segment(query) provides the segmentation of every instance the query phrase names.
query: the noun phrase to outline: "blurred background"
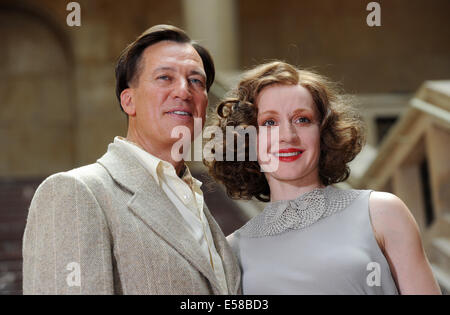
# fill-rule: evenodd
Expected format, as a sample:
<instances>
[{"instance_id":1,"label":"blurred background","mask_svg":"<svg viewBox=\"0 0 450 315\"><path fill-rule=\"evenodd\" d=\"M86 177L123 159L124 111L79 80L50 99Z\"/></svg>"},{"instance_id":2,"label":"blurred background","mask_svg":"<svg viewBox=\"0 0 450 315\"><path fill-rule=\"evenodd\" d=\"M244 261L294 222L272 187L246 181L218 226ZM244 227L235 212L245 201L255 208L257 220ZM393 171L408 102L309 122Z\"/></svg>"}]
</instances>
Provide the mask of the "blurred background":
<instances>
[{"instance_id":1,"label":"blurred background","mask_svg":"<svg viewBox=\"0 0 450 315\"><path fill-rule=\"evenodd\" d=\"M421 231L425 248L436 276L444 292L450 291L450 77L450 0L391 0L377 1L381 7L381 26L369 27L366 22L368 0L157 0L80 0L81 26L69 27L66 22L68 0L0 0L0 140L3 145L0 155L0 294L21 294L21 254L22 238L29 204L37 187L48 175L94 162L106 152L107 145L118 135L126 136L126 117L121 112L115 96L114 66L121 51L149 26L162 23L179 26L211 51L217 67L217 79L209 94L211 110L238 79L243 70L268 60L281 59L303 68L313 69L341 83L346 92L355 96L368 127L368 141L363 151L352 164L352 176L340 186L393 192L405 201L415 217ZM233 232L265 206L257 201L230 201L221 187L209 179L201 162L191 162L190 166L195 176L203 182L206 202L226 234Z\"/></svg>"}]
</instances>

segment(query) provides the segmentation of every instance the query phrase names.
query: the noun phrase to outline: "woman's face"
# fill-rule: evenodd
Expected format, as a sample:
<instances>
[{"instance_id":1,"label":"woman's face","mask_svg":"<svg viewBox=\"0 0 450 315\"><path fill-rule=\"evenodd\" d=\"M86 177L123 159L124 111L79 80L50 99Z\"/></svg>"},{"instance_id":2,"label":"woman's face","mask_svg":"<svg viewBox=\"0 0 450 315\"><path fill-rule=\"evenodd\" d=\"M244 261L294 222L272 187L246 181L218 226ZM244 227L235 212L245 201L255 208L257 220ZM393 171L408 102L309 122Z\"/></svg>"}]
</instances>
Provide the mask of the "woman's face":
<instances>
[{"instance_id":1,"label":"woman's face","mask_svg":"<svg viewBox=\"0 0 450 315\"><path fill-rule=\"evenodd\" d=\"M276 161L278 165L274 171L264 173L270 185L273 180L295 182L302 185L319 185L318 165L320 153L320 142L319 119L316 107L311 95L307 89L299 85L272 85L263 89L259 94L256 100L258 111L257 121L259 126L267 126L269 136L265 137L260 129L258 140L259 152L263 152ZM270 137L270 129L277 125L279 132L278 141L274 142ZM257 161L261 166L260 154Z\"/></svg>"}]
</instances>

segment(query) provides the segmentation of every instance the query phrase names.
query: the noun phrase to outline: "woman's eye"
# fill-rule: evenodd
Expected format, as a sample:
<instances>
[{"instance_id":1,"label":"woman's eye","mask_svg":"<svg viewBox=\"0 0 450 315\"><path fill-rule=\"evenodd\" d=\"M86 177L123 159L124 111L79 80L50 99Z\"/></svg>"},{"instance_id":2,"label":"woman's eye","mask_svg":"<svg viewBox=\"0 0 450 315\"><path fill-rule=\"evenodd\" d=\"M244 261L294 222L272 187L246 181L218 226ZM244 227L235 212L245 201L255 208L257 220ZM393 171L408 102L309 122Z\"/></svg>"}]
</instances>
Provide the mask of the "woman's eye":
<instances>
[{"instance_id":1,"label":"woman's eye","mask_svg":"<svg viewBox=\"0 0 450 315\"><path fill-rule=\"evenodd\" d=\"M170 77L166 75L160 75L162 76L158 76L157 79L166 81L171 79L170 78Z\"/></svg>"},{"instance_id":2,"label":"woman's eye","mask_svg":"<svg viewBox=\"0 0 450 315\"><path fill-rule=\"evenodd\" d=\"M273 120L267 120L263 122L262 126L273 126L275 125L275 121Z\"/></svg>"},{"instance_id":3,"label":"woman's eye","mask_svg":"<svg viewBox=\"0 0 450 315\"><path fill-rule=\"evenodd\" d=\"M311 121L309 118L305 117L300 117L295 120L295 121L299 123L310 123Z\"/></svg>"}]
</instances>

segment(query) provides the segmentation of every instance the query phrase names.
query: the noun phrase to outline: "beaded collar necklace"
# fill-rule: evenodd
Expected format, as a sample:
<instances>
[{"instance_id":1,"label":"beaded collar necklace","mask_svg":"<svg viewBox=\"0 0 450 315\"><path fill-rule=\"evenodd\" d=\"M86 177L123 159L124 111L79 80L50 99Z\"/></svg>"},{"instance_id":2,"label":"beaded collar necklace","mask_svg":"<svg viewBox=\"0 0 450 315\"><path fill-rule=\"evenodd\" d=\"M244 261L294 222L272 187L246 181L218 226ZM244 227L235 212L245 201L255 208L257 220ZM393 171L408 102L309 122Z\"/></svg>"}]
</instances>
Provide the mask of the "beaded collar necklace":
<instances>
[{"instance_id":1,"label":"beaded collar necklace","mask_svg":"<svg viewBox=\"0 0 450 315\"><path fill-rule=\"evenodd\" d=\"M313 224L321 219L325 218L344 209L358 197L361 192L360 190L345 190L337 189L331 186L323 188L317 188L309 192L303 194L293 200L284 200L269 203L262 212L253 218L242 227L239 232L242 236L251 237L260 237L276 235L292 230L303 229Z\"/></svg>"}]
</instances>

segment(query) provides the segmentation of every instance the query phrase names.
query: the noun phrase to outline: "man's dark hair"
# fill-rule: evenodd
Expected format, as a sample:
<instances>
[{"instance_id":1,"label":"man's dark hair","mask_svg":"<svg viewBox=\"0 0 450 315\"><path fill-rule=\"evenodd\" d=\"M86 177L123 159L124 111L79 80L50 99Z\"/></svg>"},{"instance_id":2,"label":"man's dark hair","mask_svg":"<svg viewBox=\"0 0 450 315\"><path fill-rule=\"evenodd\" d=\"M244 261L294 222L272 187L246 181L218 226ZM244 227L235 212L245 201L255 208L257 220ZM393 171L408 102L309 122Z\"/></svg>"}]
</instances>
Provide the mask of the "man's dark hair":
<instances>
[{"instance_id":1,"label":"man's dark hair","mask_svg":"<svg viewBox=\"0 0 450 315\"><path fill-rule=\"evenodd\" d=\"M129 84L139 77L139 65L143 51L148 47L159 42L168 40L183 44L190 44L197 52L201 57L206 75L206 89L209 90L214 81L215 71L213 60L208 50L189 38L189 37L182 29L169 25L157 25L148 29L144 32L133 42L124 49L119 58L115 69L116 81L116 95L120 104L121 103L120 96L121 92L129 87ZM122 111L124 110L120 105Z\"/></svg>"}]
</instances>

